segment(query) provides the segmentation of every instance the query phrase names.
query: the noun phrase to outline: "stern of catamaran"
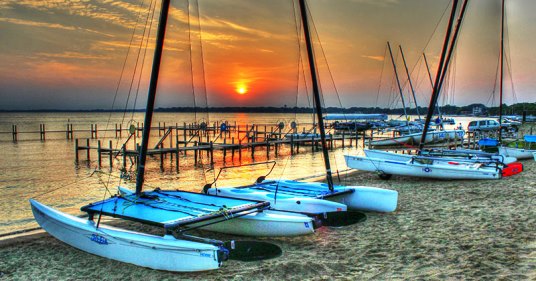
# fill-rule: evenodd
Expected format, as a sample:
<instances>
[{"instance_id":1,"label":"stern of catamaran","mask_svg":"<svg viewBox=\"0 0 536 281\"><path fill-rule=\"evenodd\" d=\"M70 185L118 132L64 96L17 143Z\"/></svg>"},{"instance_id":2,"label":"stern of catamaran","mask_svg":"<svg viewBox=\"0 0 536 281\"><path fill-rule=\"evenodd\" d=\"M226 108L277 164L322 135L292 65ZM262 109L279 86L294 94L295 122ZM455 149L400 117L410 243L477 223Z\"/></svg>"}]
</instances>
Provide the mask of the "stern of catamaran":
<instances>
[{"instance_id":1,"label":"stern of catamaran","mask_svg":"<svg viewBox=\"0 0 536 281\"><path fill-rule=\"evenodd\" d=\"M230 250L224 247L225 246L220 246L216 256L218 260L217 260L220 266L224 263L223 262L228 260L229 258Z\"/></svg>"}]
</instances>

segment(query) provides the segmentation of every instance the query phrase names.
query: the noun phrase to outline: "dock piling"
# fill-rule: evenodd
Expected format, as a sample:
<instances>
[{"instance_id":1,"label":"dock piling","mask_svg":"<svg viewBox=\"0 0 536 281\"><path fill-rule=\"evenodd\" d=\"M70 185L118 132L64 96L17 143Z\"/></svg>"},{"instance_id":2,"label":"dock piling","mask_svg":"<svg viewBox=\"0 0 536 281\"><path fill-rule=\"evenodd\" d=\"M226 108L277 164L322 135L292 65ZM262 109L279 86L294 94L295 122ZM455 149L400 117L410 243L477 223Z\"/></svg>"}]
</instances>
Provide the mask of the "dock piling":
<instances>
[{"instance_id":1,"label":"dock piling","mask_svg":"<svg viewBox=\"0 0 536 281\"><path fill-rule=\"evenodd\" d=\"M17 125L14 125L13 123L12 128L12 137L14 142L16 142L18 138Z\"/></svg>"},{"instance_id":2,"label":"dock piling","mask_svg":"<svg viewBox=\"0 0 536 281\"><path fill-rule=\"evenodd\" d=\"M90 142L89 137L87 140L86 138L86 143L87 157L88 163L90 160Z\"/></svg>"},{"instance_id":3,"label":"dock piling","mask_svg":"<svg viewBox=\"0 0 536 281\"><path fill-rule=\"evenodd\" d=\"M40 139L42 141L44 141L46 136L45 129L45 124L40 124L40 131L39 129Z\"/></svg>"},{"instance_id":4,"label":"dock piling","mask_svg":"<svg viewBox=\"0 0 536 281\"><path fill-rule=\"evenodd\" d=\"M97 144L97 148L98 162L98 169L101 169L101 159L102 161L101 152L101 140L98 140Z\"/></svg>"},{"instance_id":5,"label":"dock piling","mask_svg":"<svg viewBox=\"0 0 536 281\"><path fill-rule=\"evenodd\" d=\"M75 139L75 163L78 163L79 161L79 152L78 139Z\"/></svg>"},{"instance_id":6,"label":"dock piling","mask_svg":"<svg viewBox=\"0 0 536 281\"><path fill-rule=\"evenodd\" d=\"M112 148L113 148L112 140L109 140L109 165L110 171L112 170L113 166L113 152Z\"/></svg>"}]
</instances>

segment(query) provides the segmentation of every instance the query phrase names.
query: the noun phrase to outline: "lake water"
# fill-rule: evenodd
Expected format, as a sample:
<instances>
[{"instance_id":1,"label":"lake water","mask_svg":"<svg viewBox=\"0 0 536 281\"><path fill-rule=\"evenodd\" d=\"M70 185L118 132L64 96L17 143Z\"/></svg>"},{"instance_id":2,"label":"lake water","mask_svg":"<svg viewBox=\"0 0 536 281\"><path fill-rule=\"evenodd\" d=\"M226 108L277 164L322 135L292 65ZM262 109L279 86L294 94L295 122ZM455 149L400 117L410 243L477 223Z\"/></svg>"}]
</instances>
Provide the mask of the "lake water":
<instances>
[{"instance_id":1,"label":"lake water","mask_svg":"<svg viewBox=\"0 0 536 281\"><path fill-rule=\"evenodd\" d=\"M86 160L85 151L80 153L80 163L75 163L74 141L66 140L65 133L66 124L71 123L75 132L74 137L83 139L91 137L89 131L91 124L98 124L99 138L105 145L111 140L115 148L119 148L124 142L126 138L115 138L115 132L104 130L115 128L115 124L122 123L124 129L131 123L143 122L143 113L129 114L125 116L121 113L0 113L0 176L0 190L3 194L0 198L0 234L36 227L27 199L32 198L71 214L80 214L79 208L88 203L106 198L115 193L119 184L133 188L133 182L119 179L120 157L114 161L114 168L110 174L107 157L104 158L102 172L97 172L96 153L92 152L91 161ZM233 159L229 152L223 164L221 152L215 152L215 169L210 169L206 155L201 158L203 164L194 167L194 156L180 156L179 173L175 173L175 160L165 159L164 171L160 170L160 158L148 158L146 181L146 188L178 189L199 192L206 183L212 182L220 167L269 160L276 160L276 166L270 175L272 179L285 178L295 179L324 174L324 164L321 152L311 153L311 147L302 147L300 154L292 155L288 146L283 146L280 150L277 159L272 151L268 160L264 148L255 153L255 159L251 159L250 152L242 151L242 161L238 161L238 152ZM262 125L285 122L284 132L289 132L291 121L297 121L299 130L311 126L312 118L311 114L277 114L213 113L195 116L190 113L156 113L152 123L156 125L160 122L170 125L204 121L209 123L225 121L242 126L254 124ZM259 176L265 175L270 169L272 165L265 164L225 170L217 181L218 186L250 184ZM353 147L336 148L330 155L333 172L347 169L342 155L361 153L361 147L355 147L355 141ZM39 124L45 124L47 132L46 141L39 141ZM19 133L18 142L12 142L11 128L15 124ZM159 140L157 131L152 131L151 146ZM470 118L457 117L465 128ZM133 174L134 168L128 161L127 169ZM92 140L91 145L96 146L97 140Z\"/></svg>"}]
</instances>

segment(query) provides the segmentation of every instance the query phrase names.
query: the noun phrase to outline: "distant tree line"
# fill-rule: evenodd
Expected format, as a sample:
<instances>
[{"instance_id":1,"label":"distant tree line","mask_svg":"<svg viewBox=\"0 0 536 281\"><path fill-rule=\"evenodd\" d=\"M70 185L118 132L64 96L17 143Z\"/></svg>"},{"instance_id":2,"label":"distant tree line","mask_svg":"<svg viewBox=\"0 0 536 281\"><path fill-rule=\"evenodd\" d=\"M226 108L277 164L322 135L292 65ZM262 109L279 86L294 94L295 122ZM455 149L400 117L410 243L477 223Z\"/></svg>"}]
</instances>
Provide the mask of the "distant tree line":
<instances>
[{"instance_id":1,"label":"distant tree line","mask_svg":"<svg viewBox=\"0 0 536 281\"><path fill-rule=\"evenodd\" d=\"M282 107L209 107L205 108L185 107L180 107L158 108L154 110L157 112L174 112L199 113L206 112L229 113L237 112L246 113L314 113L313 109L308 107L289 107L286 106ZM464 106L458 106L448 105L440 107L441 113L447 115L471 115L474 108L478 107L482 110L482 115L499 115L499 107L487 107L482 104L471 104ZM328 107L323 109L325 113L381 113L393 115L404 115L404 109L400 108L360 107L340 108L338 107ZM536 115L536 103L519 103L511 105L503 105L503 115L521 115L525 112L530 115ZM0 110L0 112L124 112L119 109L115 110L95 109L93 110ZM414 108L406 108L406 112L411 115L417 115L417 110ZM419 107L419 112L424 116L428 111L428 107ZM136 109L135 112L144 112L144 109ZM434 113L437 114L437 109Z\"/></svg>"}]
</instances>

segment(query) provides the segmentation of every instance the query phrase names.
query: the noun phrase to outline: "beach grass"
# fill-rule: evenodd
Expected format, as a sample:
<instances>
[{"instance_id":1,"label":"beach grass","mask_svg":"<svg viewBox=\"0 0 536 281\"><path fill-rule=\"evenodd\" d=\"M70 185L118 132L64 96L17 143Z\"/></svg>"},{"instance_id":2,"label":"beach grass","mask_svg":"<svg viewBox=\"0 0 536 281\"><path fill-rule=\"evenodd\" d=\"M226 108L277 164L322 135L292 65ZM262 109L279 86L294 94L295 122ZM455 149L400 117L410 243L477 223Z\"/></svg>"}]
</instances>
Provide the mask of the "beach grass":
<instances>
[{"instance_id":1,"label":"beach grass","mask_svg":"<svg viewBox=\"0 0 536 281\"><path fill-rule=\"evenodd\" d=\"M227 261L219 270L195 273L176 273L153 270L102 258L77 250L45 234L4 243L0 249L0 280L93 280L97 279L116 280L267 280L368 280L536 280L536 161L523 161L526 170L520 174L499 180L461 181L443 181L413 178L394 177L388 181L381 180L373 173L352 173L341 177L342 183L349 185L367 185L397 190L399 194L399 205L395 212L386 214L368 213L366 222L340 228L319 228L315 234L304 237L284 238L255 238L280 245L284 255L274 259L251 262ZM252 240L252 238L223 235L207 232L197 234L218 239ZM135 229L154 232L159 230L130 223L122 223Z\"/></svg>"}]
</instances>

